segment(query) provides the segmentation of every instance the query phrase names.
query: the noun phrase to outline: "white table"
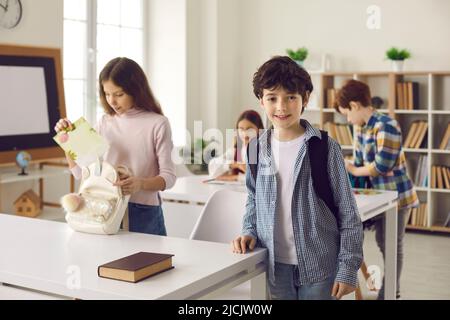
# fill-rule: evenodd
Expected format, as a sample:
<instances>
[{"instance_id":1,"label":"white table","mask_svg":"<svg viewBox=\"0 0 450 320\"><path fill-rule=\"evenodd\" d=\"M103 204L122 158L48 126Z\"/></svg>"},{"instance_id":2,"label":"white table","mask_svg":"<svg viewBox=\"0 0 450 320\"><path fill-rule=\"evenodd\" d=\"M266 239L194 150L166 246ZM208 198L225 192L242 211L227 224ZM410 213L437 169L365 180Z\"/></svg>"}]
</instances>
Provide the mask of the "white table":
<instances>
[{"instance_id":1,"label":"white table","mask_svg":"<svg viewBox=\"0 0 450 320\"><path fill-rule=\"evenodd\" d=\"M266 249L260 249L245 255L232 254L229 244L225 244L124 232L111 236L94 235L75 232L63 223L0 214L0 284L4 283L67 297L83 299L188 299L207 298L223 292L230 288L248 280L252 281L252 299L266 299L266 282L265 261L267 253ZM104 263L135 253L141 251L159 252L174 254L173 261L175 268L154 276L135 284L97 277L97 267Z\"/></svg>"},{"instance_id":2,"label":"white table","mask_svg":"<svg viewBox=\"0 0 450 320\"><path fill-rule=\"evenodd\" d=\"M385 238L385 299L396 300L397 240L397 200L398 194L394 191L380 191L382 193L374 196L360 195L355 196L362 222L379 215L385 212L385 229L386 233ZM189 176L178 178L174 187L161 193L162 197L165 201L180 201L184 204L186 208L205 203L215 191L225 188L246 192L245 186L227 185L214 185L202 183L208 176ZM195 226L195 214L187 210L180 210L183 204L176 207L174 212L163 212L166 218L169 235L170 235L170 226L180 226L189 228ZM198 218L200 211L196 212Z\"/></svg>"}]
</instances>

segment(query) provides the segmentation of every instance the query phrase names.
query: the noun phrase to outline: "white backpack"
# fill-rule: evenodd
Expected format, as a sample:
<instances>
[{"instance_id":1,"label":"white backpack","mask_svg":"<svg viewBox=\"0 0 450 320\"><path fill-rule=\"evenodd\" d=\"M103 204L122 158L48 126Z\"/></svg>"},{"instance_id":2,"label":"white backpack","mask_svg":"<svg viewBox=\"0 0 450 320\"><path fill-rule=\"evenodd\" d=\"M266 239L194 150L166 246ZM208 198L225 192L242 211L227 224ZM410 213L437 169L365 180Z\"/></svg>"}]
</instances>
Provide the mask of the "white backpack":
<instances>
[{"instance_id":1,"label":"white backpack","mask_svg":"<svg viewBox=\"0 0 450 320\"><path fill-rule=\"evenodd\" d=\"M127 175L131 175L130 171L124 166L120 166L116 169L108 163L98 161L86 167L82 167L82 179L79 190L78 195L81 199L80 205L72 213L65 205L66 214L65 218L70 227L77 231L98 234L113 234L117 233L127 208L130 195L124 196L119 186L112 185L119 180L119 172Z\"/></svg>"}]
</instances>

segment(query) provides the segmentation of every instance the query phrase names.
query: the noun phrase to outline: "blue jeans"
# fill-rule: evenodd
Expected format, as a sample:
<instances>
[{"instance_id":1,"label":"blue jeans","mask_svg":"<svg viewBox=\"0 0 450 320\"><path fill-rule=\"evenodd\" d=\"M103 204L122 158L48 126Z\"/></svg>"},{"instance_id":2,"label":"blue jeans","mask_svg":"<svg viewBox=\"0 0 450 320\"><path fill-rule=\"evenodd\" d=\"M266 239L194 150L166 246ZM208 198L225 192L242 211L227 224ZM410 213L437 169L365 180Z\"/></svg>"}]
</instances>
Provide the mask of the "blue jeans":
<instances>
[{"instance_id":1,"label":"blue jeans","mask_svg":"<svg viewBox=\"0 0 450 320\"><path fill-rule=\"evenodd\" d=\"M158 235L167 236L164 220L164 218L161 206L153 206L134 203L128 203L129 227L129 232L135 232Z\"/></svg>"},{"instance_id":2,"label":"blue jeans","mask_svg":"<svg viewBox=\"0 0 450 320\"><path fill-rule=\"evenodd\" d=\"M404 252L403 247L405 231L407 222L406 220L409 215L409 212L413 209L401 209L398 211L397 230L397 266L396 285L397 283L396 292L396 299L400 298L400 278L403 264ZM385 257L385 216L383 215L381 219L378 219L375 223L375 236L377 244L382 254L384 261ZM378 300L384 300L384 275L382 285L378 294Z\"/></svg>"},{"instance_id":3,"label":"blue jeans","mask_svg":"<svg viewBox=\"0 0 450 320\"><path fill-rule=\"evenodd\" d=\"M275 262L275 285L272 285L269 281L269 292L271 300L335 300L331 295L335 277L334 275L320 282L302 285L299 284L298 277L298 269L297 265L291 265Z\"/></svg>"}]
</instances>

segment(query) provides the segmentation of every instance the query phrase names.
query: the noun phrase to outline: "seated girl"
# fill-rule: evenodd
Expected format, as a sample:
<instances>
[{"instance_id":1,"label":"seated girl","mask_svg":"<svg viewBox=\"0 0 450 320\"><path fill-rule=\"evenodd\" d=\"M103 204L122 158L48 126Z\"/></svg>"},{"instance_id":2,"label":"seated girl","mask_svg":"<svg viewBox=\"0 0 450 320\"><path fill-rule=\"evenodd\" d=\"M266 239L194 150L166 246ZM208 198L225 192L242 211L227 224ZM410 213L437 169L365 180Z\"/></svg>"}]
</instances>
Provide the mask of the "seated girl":
<instances>
[{"instance_id":1,"label":"seated girl","mask_svg":"<svg viewBox=\"0 0 450 320\"><path fill-rule=\"evenodd\" d=\"M263 130L264 126L260 115L255 110L247 110L240 115L236 123L236 128L238 132L233 148L228 149L226 152L219 157L213 159L209 162L208 169L210 179L214 179L224 181L243 181L245 177L246 166L245 161L245 156L248 144L251 139L258 136L259 130Z\"/></svg>"}]
</instances>

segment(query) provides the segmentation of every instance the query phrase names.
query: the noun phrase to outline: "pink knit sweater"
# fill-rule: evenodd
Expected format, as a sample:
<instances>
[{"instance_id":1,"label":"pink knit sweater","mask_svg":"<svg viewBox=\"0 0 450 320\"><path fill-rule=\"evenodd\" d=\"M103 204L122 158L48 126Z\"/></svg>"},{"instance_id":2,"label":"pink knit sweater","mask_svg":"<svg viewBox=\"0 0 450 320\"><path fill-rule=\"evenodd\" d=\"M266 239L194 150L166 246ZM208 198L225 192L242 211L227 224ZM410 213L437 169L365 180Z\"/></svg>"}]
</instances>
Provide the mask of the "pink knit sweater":
<instances>
[{"instance_id":1,"label":"pink knit sweater","mask_svg":"<svg viewBox=\"0 0 450 320\"><path fill-rule=\"evenodd\" d=\"M136 109L131 109L123 115L104 115L99 121L96 126L96 130L109 142L110 147L103 159L114 166L123 165L127 166L132 171L135 176L146 178L160 176L165 180L166 185L166 189L172 188L176 180L175 167L171 157L171 153L173 149L173 145L170 125L166 117L155 113ZM159 205L158 192L143 190L131 195L130 202L148 205ZM81 168L78 165L71 170L76 179L81 179Z\"/></svg>"}]
</instances>

